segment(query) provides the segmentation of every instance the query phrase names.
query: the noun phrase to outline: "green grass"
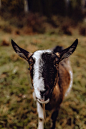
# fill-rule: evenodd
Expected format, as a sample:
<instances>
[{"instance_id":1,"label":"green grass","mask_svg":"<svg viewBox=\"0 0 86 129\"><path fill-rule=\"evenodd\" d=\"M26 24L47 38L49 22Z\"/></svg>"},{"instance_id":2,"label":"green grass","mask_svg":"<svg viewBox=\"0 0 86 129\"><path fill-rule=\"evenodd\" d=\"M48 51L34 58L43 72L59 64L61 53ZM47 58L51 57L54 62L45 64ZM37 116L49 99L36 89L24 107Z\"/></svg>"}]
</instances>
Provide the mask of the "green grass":
<instances>
[{"instance_id":1,"label":"green grass","mask_svg":"<svg viewBox=\"0 0 86 129\"><path fill-rule=\"evenodd\" d=\"M37 117L36 104L33 99L32 95L33 89L31 89L31 83L28 69L28 64L23 60L17 56L12 47L10 41L12 39L19 45L24 48L31 52L34 52L35 50L42 49L47 49L55 47L57 45L61 45L65 47L65 48L72 44L75 39L78 38L79 42L78 46L76 50L70 58L72 67L73 68L74 78L73 87L71 92L69 96L64 101L61 107L57 120L56 124L56 128L61 129L86 129L86 37L81 36L77 34L72 36L61 35L54 35L56 34L51 35L47 34L27 35L15 35L14 33L10 34L1 31L0 34L0 129L36 129L37 127ZM45 129L49 129L50 121L50 114L48 113L45 125ZM9 46L3 46L1 45L3 40L5 40L9 42Z\"/></svg>"}]
</instances>

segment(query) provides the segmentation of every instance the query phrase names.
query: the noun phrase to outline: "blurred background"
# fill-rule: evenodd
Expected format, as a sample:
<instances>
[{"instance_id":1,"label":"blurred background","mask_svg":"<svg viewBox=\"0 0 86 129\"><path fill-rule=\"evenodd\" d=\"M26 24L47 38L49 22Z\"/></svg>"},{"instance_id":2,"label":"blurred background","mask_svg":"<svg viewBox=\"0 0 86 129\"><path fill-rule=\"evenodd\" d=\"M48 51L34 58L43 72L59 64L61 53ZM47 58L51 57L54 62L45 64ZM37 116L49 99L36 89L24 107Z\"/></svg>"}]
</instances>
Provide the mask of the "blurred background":
<instances>
[{"instance_id":1,"label":"blurred background","mask_svg":"<svg viewBox=\"0 0 86 129\"><path fill-rule=\"evenodd\" d=\"M86 71L86 14L86 0L10 0L0 0L0 129L37 129L37 117L36 104L33 99L32 94L33 90L31 87L31 82L28 69L28 64L15 53L11 45L11 38L21 47L31 52L41 49L46 49L53 48L57 45L63 46L65 48L72 44L76 38L80 41L76 50L70 58L72 67L73 68L74 78L73 87L71 92L69 96L64 101L61 107L59 115L57 119L56 128L61 129L86 129ZM50 123L50 115L51 115L48 111L46 120L45 129L49 129Z\"/></svg>"}]
</instances>

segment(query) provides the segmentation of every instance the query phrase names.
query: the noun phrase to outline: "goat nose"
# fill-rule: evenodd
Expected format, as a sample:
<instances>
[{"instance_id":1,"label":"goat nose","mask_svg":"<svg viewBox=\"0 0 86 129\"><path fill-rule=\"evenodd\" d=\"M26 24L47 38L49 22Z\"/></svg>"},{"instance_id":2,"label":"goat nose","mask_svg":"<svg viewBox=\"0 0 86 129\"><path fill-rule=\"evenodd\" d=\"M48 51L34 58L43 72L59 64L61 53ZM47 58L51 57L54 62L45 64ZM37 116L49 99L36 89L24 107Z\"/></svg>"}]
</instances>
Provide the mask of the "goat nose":
<instances>
[{"instance_id":1,"label":"goat nose","mask_svg":"<svg viewBox=\"0 0 86 129\"><path fill-rule=\"evenodd\" d=\"M44 98L45 98L47 91L47 90L43 91L40 91L41 97Z\"/></svg>"},{"instance_id":2,"label":"goat nose","mask_svg":"<svg viewBox=\"0 0 86 129\"><path fill-rule=\"evenodd\" d=\"M42 98L46 98L45 99L49 97L49 90L44 90L46 91L41 91L40 93Z\"/></svg>"},{"instance_id":3,"label":"goat nose","mask_svg":"<svg viewBox=\"0 0 86 129\"><path fill-rule=\"evenodd\" d=\"M46 91L47 90L43 91L40 91L41 95L45 95Z\"/></svg>"}]
</instances>

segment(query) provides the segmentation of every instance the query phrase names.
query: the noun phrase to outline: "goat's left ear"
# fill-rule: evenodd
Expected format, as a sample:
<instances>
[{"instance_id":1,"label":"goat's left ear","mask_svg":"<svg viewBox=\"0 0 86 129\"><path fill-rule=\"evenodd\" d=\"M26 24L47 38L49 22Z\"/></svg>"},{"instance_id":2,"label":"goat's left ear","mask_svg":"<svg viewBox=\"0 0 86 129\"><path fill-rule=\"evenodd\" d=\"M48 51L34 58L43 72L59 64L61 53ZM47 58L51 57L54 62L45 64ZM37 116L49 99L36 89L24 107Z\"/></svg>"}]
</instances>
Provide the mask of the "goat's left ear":
<instances>
[{"instance_id":1,"label":"goat's left ear","mask_svg":"<svg viewBox=\"0 0 86 129\"><path fill-rule=\"evenodd\" d=\"M63 50L62 51L60 54L60 61L64 59L69 57L75 50L77 46L78 42L78 39L76 39L73 44L69 47Z\"/></svg>"},{"instance_id":2,"label":"goat's left ear","mask_svg":"<svg viewBox=\"0 0 86 129\"><path fill-rule=\"evenodd\" d=\"M25 50L21 48L12 40L11 39L12 46L16 53L21 57L28 61L29 58L32 54Z\"/></svg>"}]
</instances>

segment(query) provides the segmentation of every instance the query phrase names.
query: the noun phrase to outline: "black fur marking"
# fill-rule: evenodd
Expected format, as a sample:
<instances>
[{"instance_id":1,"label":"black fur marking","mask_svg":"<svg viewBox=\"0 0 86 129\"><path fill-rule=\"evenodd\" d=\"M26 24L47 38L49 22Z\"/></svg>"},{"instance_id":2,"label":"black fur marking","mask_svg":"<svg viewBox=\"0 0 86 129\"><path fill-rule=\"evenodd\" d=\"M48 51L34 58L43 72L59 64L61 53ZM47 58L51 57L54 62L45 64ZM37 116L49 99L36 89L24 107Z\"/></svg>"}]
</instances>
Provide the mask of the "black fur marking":
<instances>
[{"instance_id":1,"label":"black fur marking","mask_svg":"<svg viewBox=\"0 0 86 129\"><path fill-rule=\"evenodd\" d=\"M40 119L38 120L42 122L44 120L42 118L38 118Z\"/></svg>"},{"instance_id":2,"label":"black fur marking","mask_svg":"<svg viewBox=\"0 0 86 129\"><path fill-rule=\"evenodd\" d=\"M44 63L42 59L40 59L39 64L39 80L42 76L43 63Z\"/></svg>"},{"instance_id":3,"label":"black fur marking","mask_svg":"<svg viewBox=\"0 0 86 129\"><path fill-rule=\"evenodd\" d=\"M50 98L52 92L51 91L55 85L55 81L57 81L55 79L57 75L57 70L55 66L55 59L58 57L56 55L51 53L52 54L50 54L46 52L47 53L43 53L42 55L42 59L44 63L43 66L42 76L44 79L45 90L46 89L43 93L42 91L41 94L42 98L44 95L45 99L46 101L49 97Z\"/></svg>"},{"instance_id":4,"label":"black fur marking","mask_svg":"<svg viewBox=\"0 0 86 129\"><path fill-rule=\"evenodd\" d=\"M50 124L52 124L50 129L55 129L56 119L57 118L59 111L59 107L57 110L53 112L51 117L52 123Z\"/></svg>"},{"instance_id":5,"label":"black fur marking","mask_svg":"<svg viewBox=\"0 0 86 129\"><path fill-rule=\"evenodd\" d=\"M35 62L35 60L31 57L33 56L31 56L28 61L29 65L30 74L32 79L33 79L34 74L34 70L33 66Z\"/></svg>"}]
</instances>

